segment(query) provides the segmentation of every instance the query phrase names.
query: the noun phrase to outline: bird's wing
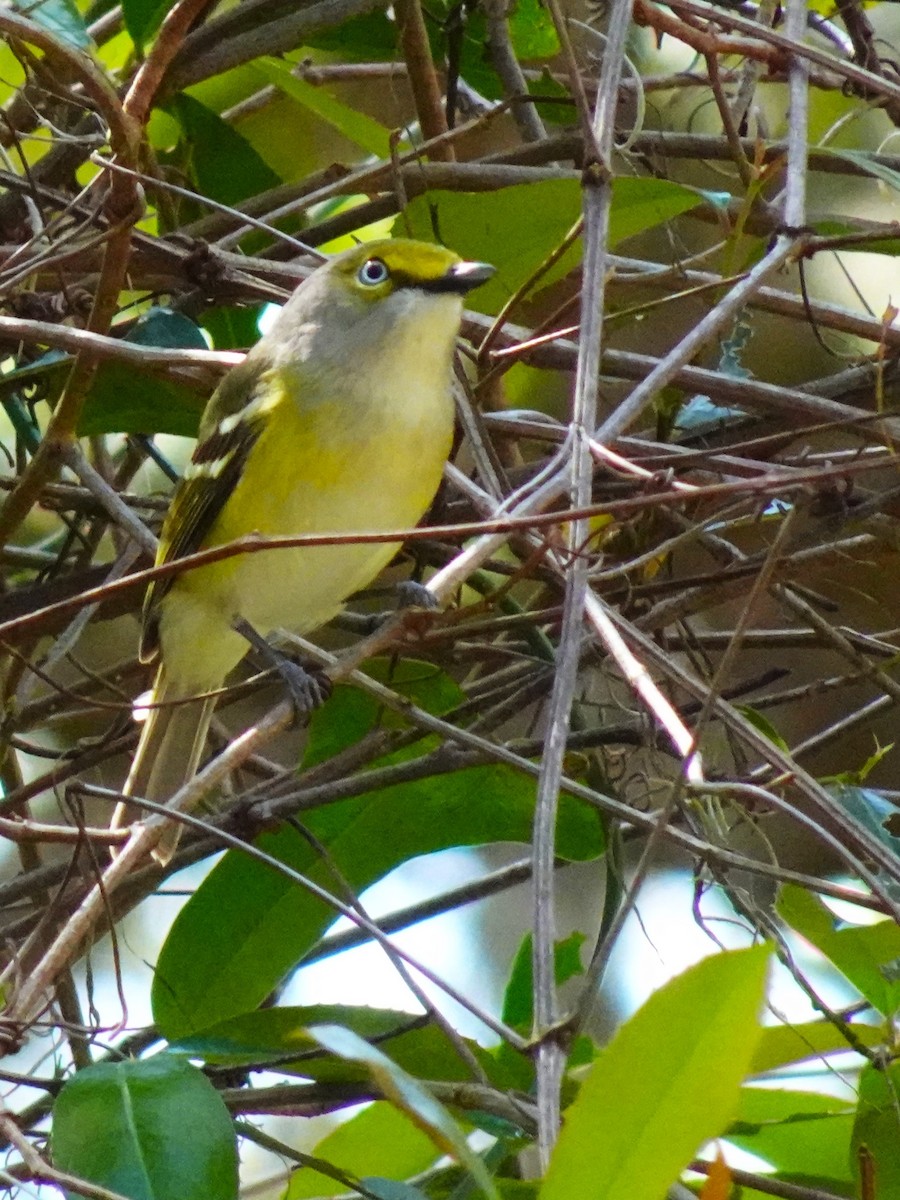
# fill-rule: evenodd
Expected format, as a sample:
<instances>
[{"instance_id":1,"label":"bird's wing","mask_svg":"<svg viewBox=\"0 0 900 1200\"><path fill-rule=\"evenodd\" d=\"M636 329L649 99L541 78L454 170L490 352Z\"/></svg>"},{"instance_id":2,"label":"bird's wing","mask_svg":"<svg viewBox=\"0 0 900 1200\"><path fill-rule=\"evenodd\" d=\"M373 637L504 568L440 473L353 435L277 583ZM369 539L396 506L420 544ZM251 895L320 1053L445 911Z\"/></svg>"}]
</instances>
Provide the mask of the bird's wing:
<instances>
[{"instance_id":1,"label":"bird's wing","mask_svg":"<svg viewBox=\"0 0 900 1200\"><path fill-rule=\"evenodd\" d=\"M155 565L162 565L187 556L199 549L240 479L248 456L264 428L264 415L254 404L267 380L263 364L249 360L227 375L211 400L201 424L201 435L184 476L175 489L171 506L164 522ZM141 661L151 661L158 653L160 605L177 577L171 576L151 583L145 596L140 653Z\"/></svg>"}]
</instances>

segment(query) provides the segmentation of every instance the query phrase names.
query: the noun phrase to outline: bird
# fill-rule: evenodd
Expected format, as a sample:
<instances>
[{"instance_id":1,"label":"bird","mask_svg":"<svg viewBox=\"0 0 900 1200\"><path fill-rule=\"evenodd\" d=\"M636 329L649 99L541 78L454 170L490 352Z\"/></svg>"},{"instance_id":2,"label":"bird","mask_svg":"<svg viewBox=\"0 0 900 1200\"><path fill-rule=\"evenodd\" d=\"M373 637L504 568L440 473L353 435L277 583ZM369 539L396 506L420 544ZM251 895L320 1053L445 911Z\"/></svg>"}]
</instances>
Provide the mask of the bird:
<instances>
[{"instance_id":1,"label":"bird","mask_svg":"<svg viewBox=\"0 0 900 1200\"><path fill-rule=\"evenodd\" d=\"M467 261L441 245L397 238L359 244L323 263L299 285L267 333L223 379L205 407L193 456L176 488L160 534L157 566L255 533L268 536L383 532L415 526L429 508L440 482L453 437L452 362L466 294L495 273L488 263ZM348 543L280 548L229 557L150 583L143 607L140 659L157 666L139 742L122 792L163 805L198 771L218 690L248 650L279 628L306 634L329 622L350 595L369 585L397 552L398 542ZM173 821L153 853L164 866L174 852L179 826ZM113 819L114 828L132 821L134 807L122 802Z\"/></svg>"}]
</instances>

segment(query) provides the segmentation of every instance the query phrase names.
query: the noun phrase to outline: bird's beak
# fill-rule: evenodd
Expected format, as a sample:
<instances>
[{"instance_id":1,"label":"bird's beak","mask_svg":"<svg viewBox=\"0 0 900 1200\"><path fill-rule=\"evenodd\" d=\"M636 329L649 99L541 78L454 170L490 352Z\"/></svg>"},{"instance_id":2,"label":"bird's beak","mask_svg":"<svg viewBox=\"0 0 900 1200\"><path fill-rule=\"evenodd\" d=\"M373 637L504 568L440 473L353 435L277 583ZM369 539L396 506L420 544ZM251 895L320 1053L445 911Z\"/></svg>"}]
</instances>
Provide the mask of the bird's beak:
<instances>
[{"instance_id":1,"label":"bird's beak","mask_svg":"<svg viewBox=\"0 0 900 1200\"><path fill-rule=\"evenodd\" d=\"M426 291L438 293L452 293L463 295L490 279L495 274L495 269L492 265L482 262L463 261L452 265L443 276L428 281L422 285Z\"/></svg>"}]
</instances>

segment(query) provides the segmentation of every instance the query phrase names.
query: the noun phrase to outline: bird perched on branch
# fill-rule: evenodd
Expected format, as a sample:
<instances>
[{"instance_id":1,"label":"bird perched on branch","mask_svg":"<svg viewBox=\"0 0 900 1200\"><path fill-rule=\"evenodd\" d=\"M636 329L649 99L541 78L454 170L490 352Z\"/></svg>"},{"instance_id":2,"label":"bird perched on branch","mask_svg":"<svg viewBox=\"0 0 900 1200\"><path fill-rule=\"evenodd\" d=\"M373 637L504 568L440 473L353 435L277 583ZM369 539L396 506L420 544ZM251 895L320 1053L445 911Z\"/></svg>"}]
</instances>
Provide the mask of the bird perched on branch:
<instances>
[{"instance_id":1,"label":"bird perched on branch","mask_svg":"<svg viewBox=\"0 0 900 1200\"><path fill-rule=\"evenodd\" d=\"M426 511L438 487L452 439L451 363L466 293L491 277L493 267L464 260L445 248L410 240L397 239L363 244L327 262L299 286L268 333L220 383L201 418L198 443L164 522L157 558L158 565L255 533L271 536L388 531L414 526ZM215 700L202 695L217 690L248 649L278 627L306 633L333 618L349 595L370 583L397 552L398 543L351 543L283 548L229 557L151 584L144 605L141 659L159 662L148 713L125 788L126 794L165 804L198 769ZM174 849L178 826L173 822L174 835L160 842L155 857L166 862ZM119 805L114 824L128 820L127 806Z\"/></svg>"}]
</instances>

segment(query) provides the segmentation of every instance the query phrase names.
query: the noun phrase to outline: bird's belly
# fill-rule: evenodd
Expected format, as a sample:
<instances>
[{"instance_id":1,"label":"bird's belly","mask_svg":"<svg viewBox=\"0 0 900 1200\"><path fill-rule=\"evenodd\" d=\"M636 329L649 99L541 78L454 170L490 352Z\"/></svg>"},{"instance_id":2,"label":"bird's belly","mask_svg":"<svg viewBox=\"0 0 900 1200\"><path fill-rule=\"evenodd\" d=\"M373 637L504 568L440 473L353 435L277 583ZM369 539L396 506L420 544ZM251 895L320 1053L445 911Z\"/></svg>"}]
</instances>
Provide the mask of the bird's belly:
<instances>
[{"instance_id":1,"label":"bird's belly","mask_svg":"<svg viewBox=\"0 0 900 1200\"><path fill-rule=\"evenodd\" d=\"M363 435L346 428L346 409L338 416L321 409L298 417L291 406L263 434L229 503L223 510L205 544L217 545L256 531L269 537L387 532L415 527L436 493L452 435L452 407L448 396L423 409L420 394L417 405L381 407L380 420ZM281 548L231 558L187 576L189 588L203 592L204 605L215 608L228 625L239 615L264 634L277 626L303 633L331 619L349 595L369 584L395 554L399 543L347 543ZM271 437L272 453L261 443Z\"/></svg>"},{"instance_id":2,"label":"bird's belly","mask_svg":"<svg viewBox=\"0 0 900 1200\"><path fill-rule=\"evenodd\" d=\"M255 556L258 561L256 566L239 565L234 578L234 608L262 634L279 627L301 633L312 630L325 623L337 613L348 596L366 586L387 565L397 548L397 543L308 547L292 552L267 551ZM262 569L265 586L260 588L256 569Z\"/></svg>"}]
</instances>

